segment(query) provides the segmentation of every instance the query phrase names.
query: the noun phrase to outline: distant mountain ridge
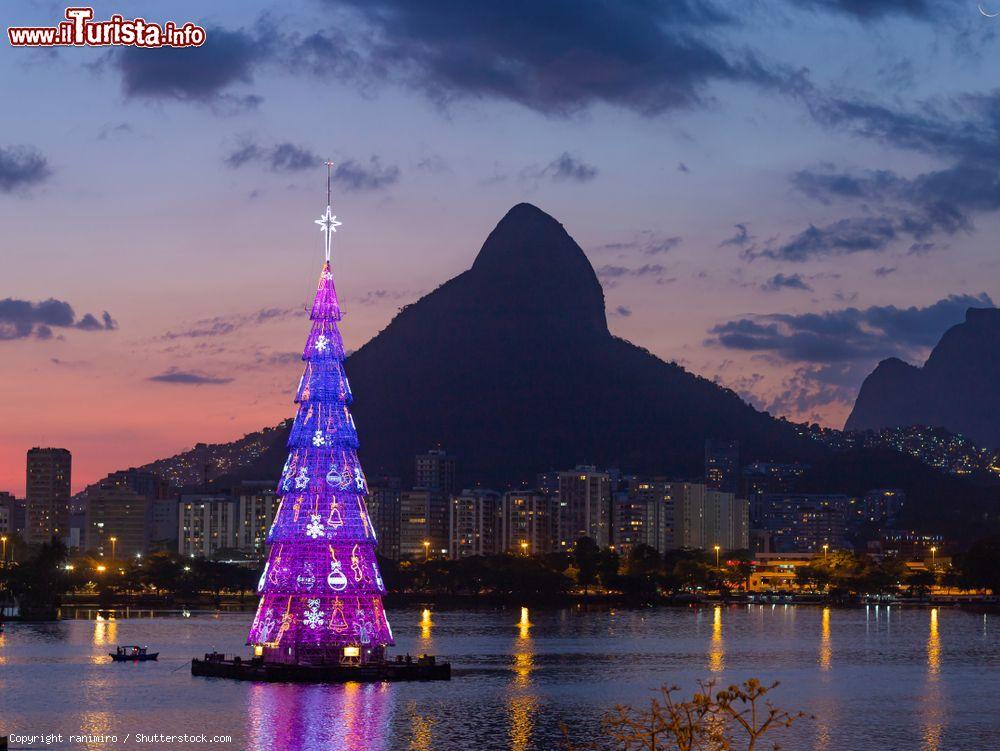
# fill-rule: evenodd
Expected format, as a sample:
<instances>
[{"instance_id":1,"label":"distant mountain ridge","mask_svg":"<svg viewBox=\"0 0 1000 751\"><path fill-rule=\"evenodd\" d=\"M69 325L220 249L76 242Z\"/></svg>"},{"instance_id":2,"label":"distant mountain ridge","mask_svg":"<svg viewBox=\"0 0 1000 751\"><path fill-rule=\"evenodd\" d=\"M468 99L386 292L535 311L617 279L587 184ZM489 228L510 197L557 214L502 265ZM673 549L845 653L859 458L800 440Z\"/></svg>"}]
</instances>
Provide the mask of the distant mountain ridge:
<instances>
[{"instance_id":1,"label":"distant mountain ridge","mask_svg":"<svg viewBox=\"0 0 1000 751\"><path fill-rule=\"evenodd\" d=\"M969 308L963 322L946 331L921 368L894 358L883 360L863 382L853 409L845 424L845 430L862 430L923 425L945 428L968 438L978 445L990 448L1000 447L1000 308Z\"/></svg>"}]
</instances>

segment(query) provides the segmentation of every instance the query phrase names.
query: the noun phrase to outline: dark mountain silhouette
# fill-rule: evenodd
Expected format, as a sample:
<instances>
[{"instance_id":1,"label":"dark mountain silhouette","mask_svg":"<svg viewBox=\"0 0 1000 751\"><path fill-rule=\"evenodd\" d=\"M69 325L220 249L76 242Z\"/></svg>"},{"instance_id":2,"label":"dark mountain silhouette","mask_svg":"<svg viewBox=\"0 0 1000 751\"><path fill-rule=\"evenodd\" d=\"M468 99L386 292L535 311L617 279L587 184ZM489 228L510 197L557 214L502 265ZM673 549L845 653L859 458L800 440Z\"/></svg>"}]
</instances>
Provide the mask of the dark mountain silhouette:
<instances>
[{"instance_id":1,"label":"dark mountain silhouette","mask_svg":"<svg viewBox=\"0 0 1000 751\"><path fill-rule=\"evenodd\" d=\"M534 472L589 463L640 472L666 472L685 477L701 474L705 438L739 439L746 459L779 455L805 460L820 449L796 435L792 427L748 406L735 393L663 360L608 332L602 288L586 255L555 219L528 203L512 208L490 234L471 268L402 310L384 330L348 358L346 368L355 392L353 410L360 435L362 459L370 476L386 472L408 477L415 454L439 446L457 453L462 479L498 483L531 478ZM280 443L255 468L259 476L277 476L286 454Z\"/></svg>"},{"instance_id":2,"label":"dark mountain silhouette","mask_svg":"<svg viewBox=\"0 0 1000 751\"><path fill-rule=\"evenodd\" d=\"M966 540L998 527L1000 490L942 474L904 454L883 450L835 451L799 435L794 425L754 410L734 393L609 333L602 289L587 257L557 221L532 205L521 204L510 210L489 236L471 268L403 310L380 333L350 357L346 365L355 396L353 409L361 440L361 459L370 478L392 473L411 483L414 455L439 446L458 454L459 482L500 486L533 479L533 473L588 463L635 473L658 473L678 479L701 476L705 438L740 440L742 460L803 461L810 465L800 489L860 495L876 487L900 487L908 494L905 523ZM285 460L288 422L233 444L207 447L226 462L224 474L211 477L218 488L241 479L276 479ZM181 465L176 475L201 465L196 451L174 457L169 466Z\"/></svg>"},{"instance_id":3,"label":"dark mountain silhouette","mask_svg":"<svg viewBox=\"0 0 1000 751\"><path fill-rule=\"evenodd\" d=\"M949 329L934 348L923 367L916 367L894 358L882 361L864 381L852 412L845 425L846 430L860 430L917 425L941 427L963 435L981 446L992 448L1000 447L1000 308L969 308L964 322Z\"/></svg>"}]
</instances>

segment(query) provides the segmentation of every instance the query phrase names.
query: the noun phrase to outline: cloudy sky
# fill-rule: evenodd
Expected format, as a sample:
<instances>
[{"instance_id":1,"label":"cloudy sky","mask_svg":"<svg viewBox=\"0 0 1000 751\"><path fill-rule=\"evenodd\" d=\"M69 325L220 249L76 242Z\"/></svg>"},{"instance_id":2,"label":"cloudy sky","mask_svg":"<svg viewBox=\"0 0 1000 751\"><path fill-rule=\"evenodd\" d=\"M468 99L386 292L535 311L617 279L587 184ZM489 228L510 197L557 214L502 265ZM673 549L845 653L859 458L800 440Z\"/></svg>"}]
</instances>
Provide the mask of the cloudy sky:
<instances>
[{"instance_id":1,"label":"cloudy sky","mask_svg":"<svg viewBox=\"0 0 1000 751\"><path fill-rule=\"evenodd\" d=\"M310 0L295 4L250 1L96 4L98 20L114 13L205 25L209 40L201 50L15 49L0 43L0 85L5 96L0 148L0 488L23 492L24 450L36 444L71 448L76 488L117 468L172 454L199 441L229 440L289 415L308 303L323 250L314 219L325 204L325 157L337 161L335 209L345 223L337 237L335 271L347 313L344 338L356 348L385 326L398 309L468 267L487 233L512 204L529 200L558 218L585 250L604 283L613 332L736 390L762 410L841 427L861 381L878 360L892 355L919 363L944 330L962 319L966 307L1000 300L996 236L1000 220L1000 27L969 0L746 0L735 2L536 0ZM3 25L49 25L61 20L65 4L4 2Z\"/></svg>"}]
</instances>

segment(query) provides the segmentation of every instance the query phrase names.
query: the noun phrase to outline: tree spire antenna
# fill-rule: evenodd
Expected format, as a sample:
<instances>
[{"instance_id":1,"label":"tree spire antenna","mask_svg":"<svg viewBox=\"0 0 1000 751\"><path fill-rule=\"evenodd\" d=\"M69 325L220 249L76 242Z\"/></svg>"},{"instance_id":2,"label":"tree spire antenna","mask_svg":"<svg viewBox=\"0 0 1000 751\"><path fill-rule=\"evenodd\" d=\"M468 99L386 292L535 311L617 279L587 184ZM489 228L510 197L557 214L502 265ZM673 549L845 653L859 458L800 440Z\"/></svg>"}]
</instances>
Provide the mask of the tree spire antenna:
<instances>
[{"instance_id":1,"label":"tree spire antenna","mask_svg":"<svg viewBox=\"0 0 1000 751\"><path fill-rule=\"evenodd\" d=\"M324 163L327 167L328 172L327 187L327 205L330 206L331 204L331 192L332 168L335 166L333 161L328 160Z\"/></svg>"}]
</instances>

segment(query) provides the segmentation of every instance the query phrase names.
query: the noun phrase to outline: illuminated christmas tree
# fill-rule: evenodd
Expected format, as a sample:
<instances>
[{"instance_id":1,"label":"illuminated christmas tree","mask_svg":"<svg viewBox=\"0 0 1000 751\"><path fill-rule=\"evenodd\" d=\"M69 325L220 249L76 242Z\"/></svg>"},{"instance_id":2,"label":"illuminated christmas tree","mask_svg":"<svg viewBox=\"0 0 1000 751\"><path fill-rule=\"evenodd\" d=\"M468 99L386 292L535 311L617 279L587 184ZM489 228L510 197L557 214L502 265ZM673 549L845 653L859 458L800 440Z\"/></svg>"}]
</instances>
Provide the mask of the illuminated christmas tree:
<instances>
[{"instance_id":1,"label":"illuminated christmas tree","mask_svg":"<svg viewBox=\"0 0 1000 751\"><path fill-rule=\"evenodd\" d=\"M311 328L302 358L306 366L295 397L298 409L288 442L289 453L277 488L281 502L269 535L270 554L258 585L261 600L247 642L268 662L365 661L380 659L393 639L381 600L385 590L374 552L376 540L365 506L366 481L357 456L358 438L349 406L353 397L343 367L345 353L338 323L342 316L330 266L332 234L340 224L330 207L329 172L332 163L328 163L328 204L324 214L317 222L324 233L326 256L310 316Z\"/></svg>"}]
</instances>

